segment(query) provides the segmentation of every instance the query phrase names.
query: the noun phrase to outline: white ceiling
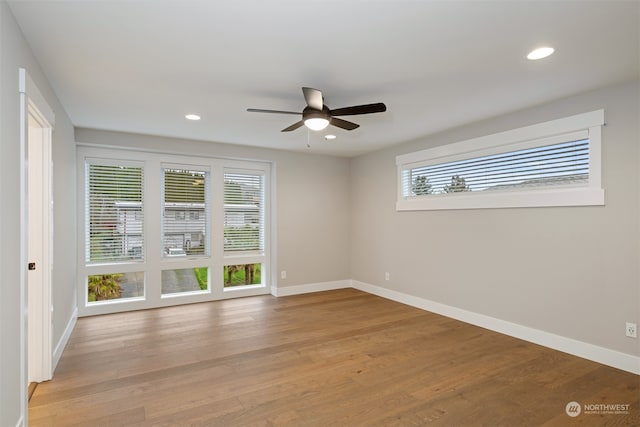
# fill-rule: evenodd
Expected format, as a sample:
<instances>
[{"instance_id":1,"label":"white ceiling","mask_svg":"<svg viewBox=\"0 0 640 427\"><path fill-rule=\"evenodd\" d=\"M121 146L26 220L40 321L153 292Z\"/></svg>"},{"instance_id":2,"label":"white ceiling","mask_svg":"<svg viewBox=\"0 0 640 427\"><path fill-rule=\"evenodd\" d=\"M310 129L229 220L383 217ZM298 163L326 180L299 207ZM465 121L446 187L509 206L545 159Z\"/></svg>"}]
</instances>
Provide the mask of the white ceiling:
<instances>
[{"instance_id":1,"label":"white ceiling","mask_svg":"<svg viewBox=\"0 0 640 427\"><path fill-rule=\"evenodd\" d=\"M250 113L245 108L256 108L301 111L305 105L301 86L321 89L330 108L378 102L386 103L388 112L347 118L362 126L351 132L329 127L339 137L334 141L324 141L322 133L311 133L311 152L352 156L468 123L622 81L637 79L640 73L639 40L640 1L450 1L386 0L110 0L42 1L25 0L7 2L62 103L75 126L302 151L306 149L308 133L304 127L288 134L279 131L298 120L298 116ZM546 60L530 61L524 57L532 48L551 44L557 52ZM203 116L198 123L183 119L188 112Z\"/></svg>"}]
</instances>

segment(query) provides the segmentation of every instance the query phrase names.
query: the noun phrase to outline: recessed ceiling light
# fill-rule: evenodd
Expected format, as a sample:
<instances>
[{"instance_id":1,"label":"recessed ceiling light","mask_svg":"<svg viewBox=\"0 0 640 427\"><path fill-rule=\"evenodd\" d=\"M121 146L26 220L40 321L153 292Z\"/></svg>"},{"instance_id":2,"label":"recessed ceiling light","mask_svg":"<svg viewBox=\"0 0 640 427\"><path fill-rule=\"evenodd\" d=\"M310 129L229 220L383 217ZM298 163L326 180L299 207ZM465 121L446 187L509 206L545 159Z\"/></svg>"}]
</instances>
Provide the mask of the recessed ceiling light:
<instances>
[{"instance_id":1,"label":"recessed ceiling light","mask_svg":"<svg viewBox=\"0 0 640 427\"><path fill-rule=\"evenodd\" d=\"M536 60L548 57L549 56L555 52L554 48L550 47L541 47L535 49L528 54L527 57L530 60Z\"/></svg>"},{"instance_id":2,"label":"recessed ceiling light","mask_svg":"<svg viewBox=\"0 0 640 427\"><path fill-rule=\"evenodd\" d=\"M330 134L329 135L325 135L325 139L328 140L332 140L336 139L336 135Z\"/></svg>"},{"instance_id":3,"label":"recessed ceiling light","mask_svg":"<svg viewBox=\"0 0 640 427\"><path fill-rule=\"evenodd\" d=\"M202 118L198 115L192 114L187 114L185 117L186 119L196 121L196 120L200 120Z\"/></svg>"}]
</instances>

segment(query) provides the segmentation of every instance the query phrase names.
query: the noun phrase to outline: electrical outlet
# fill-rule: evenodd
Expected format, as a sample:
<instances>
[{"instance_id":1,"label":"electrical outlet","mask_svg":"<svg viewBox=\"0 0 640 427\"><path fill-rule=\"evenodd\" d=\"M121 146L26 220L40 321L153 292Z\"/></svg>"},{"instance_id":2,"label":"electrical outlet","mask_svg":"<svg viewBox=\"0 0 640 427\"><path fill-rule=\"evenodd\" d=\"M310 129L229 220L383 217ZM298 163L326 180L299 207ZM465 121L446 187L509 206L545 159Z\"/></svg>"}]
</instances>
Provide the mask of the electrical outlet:
<instances>
[{"instance_id":1,"label":"electrical outlet","mask_svg":"<svg viewBox=\"0 0 640 427\"><path fill-rule=\"evenodd\" d=\"M388 281L390 280L390 274L389 272L385 272L385 280Z\"/></svg>"},{"instance_id":2,"label":"electrical outlet","mask_svg":"<svg viewBox=\"0 0 640 427\"><path fill-rule=\"evenodd\" d=\"M281 279L286 279L287 277L287 272L286 270L282 270L281 273Z\"/></svg>"},{"instance_id":3,"label":"electrical outlet","mask_svg":"<svg viewBox=\"0 0 640 427\"><path fill-rule=\"evenodd\" d=\"M628 337L635 338L637 338L637 324L635 323L630 322L626 322L626 329L625 329L627 338Z\"/></svg>"}]
</instances>

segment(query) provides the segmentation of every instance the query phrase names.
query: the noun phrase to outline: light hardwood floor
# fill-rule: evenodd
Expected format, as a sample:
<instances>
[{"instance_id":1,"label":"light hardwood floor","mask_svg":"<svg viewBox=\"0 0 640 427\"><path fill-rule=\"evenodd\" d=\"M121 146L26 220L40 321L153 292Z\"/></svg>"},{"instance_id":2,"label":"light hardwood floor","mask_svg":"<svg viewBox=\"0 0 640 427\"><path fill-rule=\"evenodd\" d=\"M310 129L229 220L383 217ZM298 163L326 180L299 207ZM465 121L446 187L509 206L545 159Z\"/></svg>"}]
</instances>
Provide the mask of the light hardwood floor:
<instances>
[{"instance_id":1,"label":"light hardwood floor","mask_svg":"<svg viewBox=\"0 0 640 427\"><path fill-rule=\"evenodd\" d=\"M640 425L640 376L635 375L354 290L343 290L277 298L270 296L255 297L79 319L52 381L38 385L30 403L30 426L420 426L428 424L439 426ZM564 408L571 401L587 404L630 404L629 414L583 414L571 419Z\"/></svg>"}]
</instances>

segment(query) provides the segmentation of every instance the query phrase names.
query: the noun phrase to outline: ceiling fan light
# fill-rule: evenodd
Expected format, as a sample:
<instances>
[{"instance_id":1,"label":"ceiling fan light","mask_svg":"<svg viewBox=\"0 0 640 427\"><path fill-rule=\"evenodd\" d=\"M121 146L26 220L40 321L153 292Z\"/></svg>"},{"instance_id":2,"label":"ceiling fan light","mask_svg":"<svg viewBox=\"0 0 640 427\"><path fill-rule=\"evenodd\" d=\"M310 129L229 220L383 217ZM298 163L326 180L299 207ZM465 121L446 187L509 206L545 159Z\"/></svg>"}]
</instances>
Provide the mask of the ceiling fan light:
<instances>
[{"instance_id":1,"label":"ceiling fan light","mask_svg":"<svg viewBox=\"0 0 640 427\"><path fill-rule=\"evenodd\" d=\"M329 120L325 118L320 118L314 117L316 118L309 118L304 121L305 125L310 129L316 131L322 130L326 128L329 124Z\"/></svg>"},{"instance_id":2,"label":"ceiling fan light","mask_svg":"<svg viewBox=\"0 0 640 427\"><path fill-rule=\"evenodd\" d=\"M532 51L527 55L527 59L532 60L536 60L545 58L549 56L554 53L555 49L551 47L542 47L535 49Z\"/></svg>"}]
</instances>

